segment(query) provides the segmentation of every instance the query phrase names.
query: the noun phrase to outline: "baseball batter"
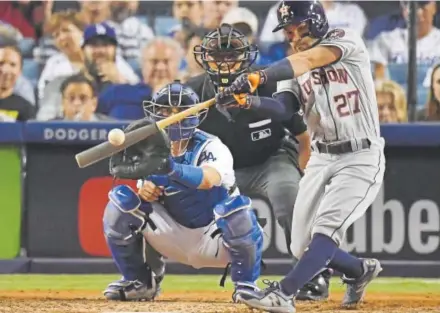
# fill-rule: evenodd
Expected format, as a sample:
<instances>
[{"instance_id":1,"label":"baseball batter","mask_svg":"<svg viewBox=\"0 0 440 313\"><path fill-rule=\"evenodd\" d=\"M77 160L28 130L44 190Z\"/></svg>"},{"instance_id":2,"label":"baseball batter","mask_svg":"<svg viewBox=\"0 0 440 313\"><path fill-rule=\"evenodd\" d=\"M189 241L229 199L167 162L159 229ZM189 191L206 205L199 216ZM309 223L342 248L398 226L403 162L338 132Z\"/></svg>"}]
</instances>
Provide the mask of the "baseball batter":
<instances>
[{"instance_id":1,"label":"baseball batter","mask_svg":"<svg viewBox=\"0 0 440 313\"><path fill-rule=\"evenodd\" d=\"M348 285L342 306L354 306L362 300L367 284L381 272L381 264L376 259L358 259L339 248L348 227L364 214L375 198L381 186L385 169L384 140L380 136L378 113L373 80L370 71L370 60L365 45L359 36L347 30L335 29L329 31L328 23L322 5L316 1L281 1L277 12L279 24L273 31L283 30L295 51L292 55L259 72L259 84L269 81L279 81L279 89L288 91L302 98L304 115L312 137L312 155L305 170L305 174L301 181L293 217L291 251L300 260L281 282L268 282L269 287L258 294L241 294L240 300L252 307L273 312L295 312L294 298L299 288L318 272L327 266L343 273L343 281ZM250 85L249 75L241 75L223 95L247 93Z\"/></svg>"},{"instance_id":2,"label":"baseball batter","mask_svg":"<svg viewBox=\"0 0 440 313\"><path fill-rule=\"evenodd\" d=\"M216 137L196 129L203 118L203 112L167 127L167 135L162 131L111 158L110 172L119 178L139 179L138 192L125 185L116 186L109 193L109 201L104 214L104 231L113 259L124 278L110 284L103 294L110 300L150 300L157 296L164 273L164 268L158 268L156 264L149 264L148 260L155 259L145 255L145 240L155 250L147 249L148 253L158 253L167 258L197 268L207 267L224 268L230 263L231 269L231 278L235 285L234 300L240 292L256 292L255 281L259 278L263 241L262 229L258 223L249 198L241 195L235 185L232 156L227 147ZM200 101L194 91L176 81L161 89L145 107L149 117L155 120L160 120L182 110L188 109ZM127 132L151 123L152 120L147 118L128 127Z\"/></svg>"}]
</instances>

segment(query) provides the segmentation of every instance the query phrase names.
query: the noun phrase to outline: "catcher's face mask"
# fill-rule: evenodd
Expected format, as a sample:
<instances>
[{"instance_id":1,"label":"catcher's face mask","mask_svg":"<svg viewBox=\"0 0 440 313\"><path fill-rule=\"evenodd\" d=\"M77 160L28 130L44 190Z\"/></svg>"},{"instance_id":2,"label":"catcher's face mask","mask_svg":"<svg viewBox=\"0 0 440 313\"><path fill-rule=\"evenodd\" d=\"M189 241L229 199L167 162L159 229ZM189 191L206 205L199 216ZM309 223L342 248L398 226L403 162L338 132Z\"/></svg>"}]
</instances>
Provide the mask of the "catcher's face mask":
<instances>
[{"instance_id":1,"label":"catcher's face mask","mask_svg":"<svg viewBox=\"0 0 440 313\"><path fill-rule=\"evenodd\" d=\"M153 97L151 101L144 101L144 110L147 116L151 117L157 121L164 119L192 107L199 102L199 98L192 89L186 86L182 85L178 80L160 89ZM187 140L191 138L195 130L200 124L206 116L207 108L195 114L183 119L176 123L171 125L164 130L166 130L171 141L175 142L178 141Z\"/></svg>"},{"instance_id":2,"label":"catcher's face mask","mask_svg":"<svg viewBox=\"0 0 440 313\"><path fill-rule=\"evenodd\" d=\"M248 70L251 65L255 62L258 52L256 46L249 44L247 38L240 32L228 24L222 24L220 28L211 32L204 37L202 44L194 47L194 57L198 64L205 69L216 87L228 87L239 75Z\"/></svg>"}]
</instances>

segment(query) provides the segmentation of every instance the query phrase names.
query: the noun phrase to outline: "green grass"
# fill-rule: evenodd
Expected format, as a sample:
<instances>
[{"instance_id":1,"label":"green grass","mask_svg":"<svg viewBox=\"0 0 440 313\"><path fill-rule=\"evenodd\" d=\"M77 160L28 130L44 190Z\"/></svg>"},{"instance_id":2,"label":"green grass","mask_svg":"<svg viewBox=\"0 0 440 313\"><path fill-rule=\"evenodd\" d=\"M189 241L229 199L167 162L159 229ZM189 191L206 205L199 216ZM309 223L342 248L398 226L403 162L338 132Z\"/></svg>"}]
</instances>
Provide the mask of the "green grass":
<instances>
[{"instance_id":1,"label":"green grass","mask_svg":"<svg viewBox=\"0 0 440 313\"><path fill-rule=\"evenodd\" d=\"M0 290L8 290L12 291L23 290L54 290L58 291L71 290L79 290L102 291L108 283L119 278L117 275L40 275L30 274L28 275L0 275ZM431 280L391 278L379 278L372 283L369 288L369 292L408 293L429 293L440 294L440 280ZM167 275L162 288L167 291L197 291L204 290L208 291L225 290L219 284L220 275ZM339 279L335 278L332 282L331 287L332 291L341 291L345 288L341 283ZM230 280L227 280L226 288L231 290L232 286ZM272 280L281 278L273 276L262 277Z\"/></svg>"}]
</instances>

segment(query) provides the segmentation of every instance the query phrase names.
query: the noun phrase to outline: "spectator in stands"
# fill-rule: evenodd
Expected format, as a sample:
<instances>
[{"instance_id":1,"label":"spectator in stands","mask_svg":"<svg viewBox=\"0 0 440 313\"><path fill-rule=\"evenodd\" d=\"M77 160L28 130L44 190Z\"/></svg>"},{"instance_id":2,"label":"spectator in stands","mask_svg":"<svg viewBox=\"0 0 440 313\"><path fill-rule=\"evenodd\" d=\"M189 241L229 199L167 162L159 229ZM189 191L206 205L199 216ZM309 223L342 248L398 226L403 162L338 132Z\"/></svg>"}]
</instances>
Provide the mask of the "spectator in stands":
<instances>
[{"instance_id":1,"label":"spectator in stands","mask_svg":"<svg viewBox=\"0 0 440 313\"><path fill-rule=\"evenodd\" d=\"M140 49L149 40L155 36L150 27L144 24L135 16L129 16L136 13L138 5L138 1L100 1L80 0L80 13L83 20L88 24L95 24L106 23L115 30L119 44L118 49L118 54L126 58L138 58ZM45 37L41 46L34 50L34 57L43 63L47 58L57 52L54 46L53 39L49 37Z\"/></svg>"},{"instance_id":2,"label":"spectator in stands","mask_svg":"<svg viewBox=\"0 0 440 313\"><path fill-rule=\"evenodd\" d=\"M193 33L188 36L184 44L185 58L186 65L184 70L180 73L180 81L185 82L190 78L198 75L204 73L203 68L200 67L194 57L194 48L202 43L202 38L197 34Z\"/></svg>"},{"instance_id":3,"label":"spectator in stands","mask_svg":"<svg viewBox=\"0 0 440 313\"><path fill-rule=\"evenodd\" d=\"M408 121L407 112L407 103L404 89L400 85L393 81L385 80L377 83L376 88L376 94L378 106L379 114L379 119L381 123L402 123Z\"/></svg>"},{"instance_id":4,"label":"spectator in stands","mask_svg":"<svg viewBox=\"0 0 440 313\"><path fill-rule=\"evenodd\" d=\"M61 85L60 91L62 95L62 111L59 117L55 118L70 121L97 121L108 120L109 118L104 115L95 112L97 107L97 91L95 83L82 74L76 74L66 79Z\"/></svg>"},{"instance_id":5,"label":"spectator in stands","mask_svg":"<svg viewBox=\"0 0 440 313\"><path fill-rule=\"evenodd\" d=\"M22 72L18 78L15 84L14 89L14 94L18 95L29 101L32 105L36 105L36 100L34 87L32 83L25 77L25 73ZM9 25L2 24L0 20L0 46L19 46L19 42L23 39L21 34L14 28ZM23 52L22 55L23 58Z\"/></svg>"},{"instance_id":6,"label":"spectator in stands","mask_svg":"<svg viewBox=\"0 0 440 313\"><path fill-rule=\"evenodd\" d=\"M375 79L384 79L386 76L386 66L390 63L408 63L408 28L396 28L394 30L382 33L375 38L369 48L370 52L370 58L374 65ZM417 50L417 60L418 64L433 64L440 60L440 49L437 48L440 46L440 30L433 26L433 20L436 13L436 5L435 1L418 1L419 7L417 14L417 27L418 31ZM403 15L408 19L408 3L402 5Z\"/></svg>"},{"instance_id":7,"label":"spectator in stands","mask_svg":"<svg viewBox=\"0 0 440 313\"><path fill-rule=\"evenodd\" d=\"M67 70L51 81L51 83L47 84L44 90L44 95L41 99L40 104L40 108L37 115L37 119L42 120L47 120L55 118L60 110L61 102L60 86L66 78L81 71L97 84L97 93L101 92L113 84L135 84L139 82L139 79L133 70L123 58L116 54L116 49L117 43L115 31L105 23L90 25L85 29L83 37L83 46L82 50L84 57L84 66L82 70L78 69ZM58 70L54 67L53 72Z\"/></svg>"},{"instance_id":8,"label":"spectator in stands","mask_svg":"<svg viewBox=\"0 0 440 313\"><path fill-rule=\"evenodd\" d=\"M329 23L330 28L335 28L352 29L362 36L365 27L367 23L367 19L364 12L360 6L354 3L343 2L326 0L321 2L324 7ZM260 37L260 41L266 44L271 43L283 42L285 40L283 32L279 32L273 33L272 31L278 23L277 16L277 12L278 4L274 4L269 11L266 18Z\"/></svg>"},{"instance_id":9,"label":"spectator in stands","mask_svg":"<svg viewBox=\"0 0 440 313\"><path fill-rule=\"evenodd\" d=\"M223 18L228 12L230 9L238 6L238 0L223 0L221 1L203 1L203 27L209 30L213 30L219 27Z\"/></svg>"},{"instance_id":10,"label":"spectator in stands","mask_svg":"<svg viewBox=\"0 0 440 313\"><path fill-rule=\"evenodd\" d=\"M54 40L55 45L59 52L56 53L48 59L41 74L38 84L38 95L41 100L44 96L44 89L47 84L57 77L62 76L70 75L79 71L84 68L84 57L81 48L81 43L83 39L83 32L86 25L79 13L72 11L66 11L53 14L46 22L45 27L45 33L51 36Z\"/></svg>"},{"instance_id":11,"label":"spectator in stands","mask_svg":"<svg viewBox=\"0 0 440 313\"><path fill-rule=\"evenodd\" d=\"M258 18L252 11L247 8L243 7L234 7L229 10L227 14L223 17L222 23L228 24L239 31L246 36L250 44L256 44L258 33ZM274 59L280 55L276 53L267 54L263 55L259 53L255 62L256 65L266 65L274 62L280 59Z\"/></svg>"},{"instance_id":12,"label":"spectator in stands","mask_svg":"<svg viewBox=\"0 0 440 313\"><path fill-rule=\"evenodd\" d=\"M151 28L140 21L135 15L138 9L139 1L129 0L131 1L109 1L111 2L101 1L105 5L110 5L111 12L111 16L108 24L116 30L119 45L118 51L125 59L134 58L138 59L140 56L140 52L147 42L153 38L154 38L154 34Z\"/></svg>"},{"instance_id":13,"label":"spectator in stands","mask_svg":"<svg viewBox=\"0 0 440 313\"><path fill-rule=\"evenodd\" d=\"M37 40L41 35L44 19L49 17L52 6L52 1L40 1L20 0L18 1L0 1L0 21L9 24L19 31L23 38L30 38Z\"/></svg>"},{"instance_id":14,"label":"spectator in stands","mask_svg":"<svg viewBox=\"0 0 440 313\"><path fill-rule=\"evenodd\" d=\"M171 28L169 35L179 42L183 48L187 42L192 34L196 33L200 37L204 37L196 31L202 30L202 20L203 16L202 5L202 1L194 0L185 1L175 0L173 3L173 16L176 20L180 21L180 24Z\"/></svg>"},{"instance_id":15,"label":"spectator in stands","mask_svg":"<svg viewBox=\"0 0 440 313\"><path fill-rule=\"evenodd\" d=\"M98 105L98 111L116 119L129 120L139 119L145 116L143 111L142 102L150 99L151 95L156 92L165 85L170 83L178 78L180 62L184 56L184 52L179 43L170 37L155 37L143 48L141 62L143 82L136 85L121 84L123 85L114 85L108 88L99 96Z\"/></svg>"},{"instance_id":16,"label":"spectator in stands","mask_svg":"<svg viewBox=\"0 0 440 313\"><path fill-rule=\"evenodd\" d=\"M427 103L424 111L421 115L420 120L435 121L440 121L440 62L433 67L430 78L430 91Z\"/></svg>"},{"instance_id":17,"label":"spectator in stands","mask_svg":"<svg viewBox=\"0 0 440 313\"><path fill-rule=\"evenodd\" d=\"M20 76L22 68L22 57L20 49L16 46L10 45L0 46L0 121L5 122L26 121L35 117L35 107L28 101L22 97L14 93L14 88L18 78Z\"/></svg>"}]
</instances>

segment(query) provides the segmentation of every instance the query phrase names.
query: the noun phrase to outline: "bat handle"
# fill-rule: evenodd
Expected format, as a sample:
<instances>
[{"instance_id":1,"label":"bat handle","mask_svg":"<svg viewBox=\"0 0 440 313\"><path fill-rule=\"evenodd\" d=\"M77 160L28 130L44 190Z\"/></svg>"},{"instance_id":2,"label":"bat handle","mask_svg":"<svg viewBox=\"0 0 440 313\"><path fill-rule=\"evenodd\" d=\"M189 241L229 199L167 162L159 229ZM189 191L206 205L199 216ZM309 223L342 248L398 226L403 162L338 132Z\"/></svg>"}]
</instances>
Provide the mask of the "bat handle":
<instances>
[{"instance_id":1,"label":"bat handle","mask_svg":"<svg viewBox=\"0 0 440 313\"><path fill-rule=\"evenodd\" d=\"M211 99L201 103L196 104L196 105L184 111L180 112L160 121L156 122L156 124L159 129L163 129L173 124L182 120L187 117L195 114L199 112L204 109L208 108L214 104L216 103L215 98Z\"/></svg>"}]
</instances>

